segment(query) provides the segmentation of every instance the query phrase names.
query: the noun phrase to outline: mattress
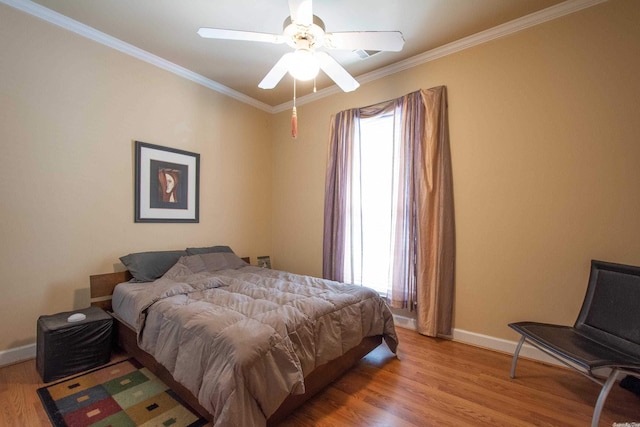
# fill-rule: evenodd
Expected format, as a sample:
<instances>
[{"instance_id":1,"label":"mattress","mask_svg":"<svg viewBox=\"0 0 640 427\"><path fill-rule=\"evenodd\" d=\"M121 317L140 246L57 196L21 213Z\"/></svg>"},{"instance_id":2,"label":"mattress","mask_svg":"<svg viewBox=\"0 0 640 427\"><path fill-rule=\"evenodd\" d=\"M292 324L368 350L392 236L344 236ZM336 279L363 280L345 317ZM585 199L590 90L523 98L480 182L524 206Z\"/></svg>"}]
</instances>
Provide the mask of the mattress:
<instances>
[{"instance_id":1,"label":"mattress","mask_svg":"<svg viewBox=\"0 0 640 427\"><path fill-rule=\"evenodd\" d=\"M136 310L136 295L146 292L149 287L153 285L153 282L125 282L117 285L114 290L112 297L112 309L119 319L138 332L136 326L139 313Z\"/></svg>"}]
</instances>

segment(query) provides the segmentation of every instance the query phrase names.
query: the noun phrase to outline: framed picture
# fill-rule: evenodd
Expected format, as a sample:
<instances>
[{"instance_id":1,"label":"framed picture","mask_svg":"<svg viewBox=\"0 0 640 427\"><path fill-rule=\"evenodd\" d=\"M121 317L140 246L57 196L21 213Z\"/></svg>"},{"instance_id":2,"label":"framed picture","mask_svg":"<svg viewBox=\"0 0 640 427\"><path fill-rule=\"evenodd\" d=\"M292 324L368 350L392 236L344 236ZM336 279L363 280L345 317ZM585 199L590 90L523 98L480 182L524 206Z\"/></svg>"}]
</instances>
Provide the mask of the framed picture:
<instances>
[{"instance_id":1,"label":"framed picture","mask_svg":"<svg viewBox=\"0 0 640 427\"><path fill-rule=\"evenodd\" d=\"M271 263L270 256L259 256L258 255L257 260L258 267L267 268L271 269Z\"/></svg>"},{"instance_id":2,"label":"framed picture","mask_svg":"<svg viewBox=\"0 0 640 427\"><path fill-rule=\"evenodd\" d=\"M135 222L186 222L199 223L199 167L200 155L186 151L135 141Z\"/></svg>"}]
</instances>

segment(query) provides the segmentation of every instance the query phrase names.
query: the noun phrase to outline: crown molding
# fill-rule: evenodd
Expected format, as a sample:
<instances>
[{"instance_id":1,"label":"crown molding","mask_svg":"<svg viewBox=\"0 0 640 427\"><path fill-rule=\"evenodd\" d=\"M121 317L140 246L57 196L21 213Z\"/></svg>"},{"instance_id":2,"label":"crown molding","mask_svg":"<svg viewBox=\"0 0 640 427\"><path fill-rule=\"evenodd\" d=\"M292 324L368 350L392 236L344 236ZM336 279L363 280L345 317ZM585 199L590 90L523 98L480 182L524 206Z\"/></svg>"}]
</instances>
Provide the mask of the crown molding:
<instances>
[{"instance_id":1,"label":"crown molding","mask_svg":"<svg viewBox=\"0 0 640 427\"><path fill-rule=\"evenodd\" d=\"M49 9L29 0L0 0L0 2L80 35L151 64L213 90L272 114L292 108L292 101L275 106L271 106L171 62ZM439 47L375 71L357 76L359 83L364 84L464 50L576 12L609 1L607 0L568 0L561 3ZM302 105L342 92L336 85L296 99L296 105Z\"/></svg>"},{"instance_id":2,"label":"crown molding","mask_svg":"<svg viewBox=\"0 0 640 427\"><path fill-rule=\"evenodd\" d=\"M218 92L260 109L271 113L273 107L241 93L160 57L72 19L29 0L0 0L0 2L60 27L129 55Z\"/></svg>"},{"instance_id":3,"label":"crown molding","mask_svg":"<svg viewBox=\"0 0 640 427\"><path fill-rule=\"evenodd\" d=\"M435 60L467 49L526 29L576 12L607 1L609 0L569 0L542 10L508 22L492 28L455 41L372 72L357 76L358 82L362 85L382 78ZM302 105L341 92L337 86L334 86L297 98L296 105ZM273 107L273 112L281 112L292 108L292 101Z\"/></svg>"},{"instance_id":4,"label":"crown molding","mask_svg":"<svg viewBox=\"0 0 640 427\"><path fill-rule=\"evenodd\" d=\"M568 0L564 2L486 30L431 50L376 71L359 76L360 83L366 83L426 63L496 39L501 38L543 23L562 17L607 1L609 0Z\"/></svg>"}]
</instances>

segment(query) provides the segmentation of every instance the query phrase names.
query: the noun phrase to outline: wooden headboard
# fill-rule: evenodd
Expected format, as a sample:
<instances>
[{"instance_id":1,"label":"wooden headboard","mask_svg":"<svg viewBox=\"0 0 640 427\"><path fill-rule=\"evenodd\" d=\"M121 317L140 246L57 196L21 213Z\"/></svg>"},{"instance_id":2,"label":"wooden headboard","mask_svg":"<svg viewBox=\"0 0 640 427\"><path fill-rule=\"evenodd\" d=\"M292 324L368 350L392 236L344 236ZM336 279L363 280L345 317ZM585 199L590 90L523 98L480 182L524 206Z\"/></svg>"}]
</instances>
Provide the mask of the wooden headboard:
<instances>
[{"instance_id":1,"label":"wooden headboard","mask_svg":"<svg viewBox=\"0 0 640 427\"><path fill-rule=\"evenodd\" d=\"M99 307L106 311L112 311L111 299L115 286L120 283L128 281L133 277L129 271L126 270L121 272L110 273L94 275L90 275L90 297L91 305Z\"/></svg>"},{"instance_id":2,"label":"wooden headboard","mask_svg":"<svg viewBox=\"0 0 640 427\"><path fill-rule=\"evenodd\" d=\"M133 277L129 271L125 270L120 272L109 273L93 275L90 276L90 300L91 306L96 306L101 308L106 311L112 311L111 299L115 286L120 283L129 281ZM243 257L241 259L250 264L250 257Z\"/></svg>"}]
</instances>

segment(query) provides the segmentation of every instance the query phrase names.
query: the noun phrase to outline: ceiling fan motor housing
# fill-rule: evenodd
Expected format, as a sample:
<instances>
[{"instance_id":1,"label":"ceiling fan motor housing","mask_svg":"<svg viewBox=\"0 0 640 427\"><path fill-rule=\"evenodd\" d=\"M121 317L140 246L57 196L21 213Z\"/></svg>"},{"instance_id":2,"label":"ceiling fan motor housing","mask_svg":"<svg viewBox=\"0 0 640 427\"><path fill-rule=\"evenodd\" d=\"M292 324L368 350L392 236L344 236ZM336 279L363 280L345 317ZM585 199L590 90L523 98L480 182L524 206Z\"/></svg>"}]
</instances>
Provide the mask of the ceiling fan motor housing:
<instances>
[{"instance_id":1,"label":"ceiling fan motor housing","mask_svg":"<svg viewBox=\"0 0 640 427\"><path fill-rule=\"evenodd\" d=\"M325 23L317 16L312 14L312 0L288 0L291 15L283 22L283 35L245 31L203 27L198 30L198 34L202 37L234 40L251 41L279 44L285 43L295 50L283 55L276 63L258 85L261 89L273 89L288 71L297 80L313 79L320 69L346 93L359 88L359 83L332 57L324 49L331 49L377 51L400 51L405 43L400 31L358 31L331 33L325 33Z\"/></svg>"},{"instance_id":2,"label":"ceiling fan motor housing","mask_svg":"<svg viewBox=\"0 0 640 427\"><path fill-rule=\"evenodd\" d=\"M283 24L283 32L287 44L294 49L301 49L312 50L316 47L323 45L325 34L325 24L320 18L313 14L313 23L310 25L297 24L292 21L291 17L287 17Z\"/></svg>"}]
</instances>

